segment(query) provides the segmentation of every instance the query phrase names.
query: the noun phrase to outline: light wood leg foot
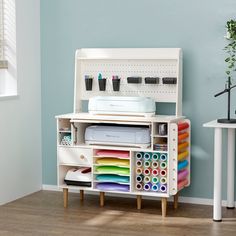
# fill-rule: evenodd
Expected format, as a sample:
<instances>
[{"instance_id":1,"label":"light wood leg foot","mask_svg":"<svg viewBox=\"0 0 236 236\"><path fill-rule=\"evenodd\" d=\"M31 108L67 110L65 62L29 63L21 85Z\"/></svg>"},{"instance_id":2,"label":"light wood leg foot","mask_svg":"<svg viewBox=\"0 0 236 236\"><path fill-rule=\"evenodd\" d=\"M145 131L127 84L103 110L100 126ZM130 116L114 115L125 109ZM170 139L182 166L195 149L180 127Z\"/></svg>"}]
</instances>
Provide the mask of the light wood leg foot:
<instances>
[{"instance_id":1,"label":"light wood leg foot","mask_svg":"<svg viewBox=\"0 0 236 236\"><path fill-rule=\"evenodd\" d=\"M140 210L141 209L142 197L141 195L137 195L137 209Z\"/></svg>"},{"instance_id":2,"label":"light wood leg foot","mask_svg":"<svg viewBox=\"0 0 236 236\"><path fill-rule=\"evenodd\" d=\"M67 188L63 188L63 196L64 208L67 208L68 206L68 189Z\"/></svg>"},{"instance_id":3,"label":"light wood leg foot","mask_svg":"<svg viewBox=\"0 0 236 236\"><path fill-rule=\"evenodd\" d=\"M103 207L104 205L105 197L105 193L104 192L100 192L100 206Z\"/></svg>"},{"instance_id":4,"label":"light wood leg foot","mask_svg":"<svg viewBox=\"0 0 236 236\"><path fill-rule=\"evenodd\" d=\"M177 209L178 207L178 199L179 195L177 192L175 196L174 194L174 209Z\"/></svg>"},{"instance_id":5,"label":"light wood leg foot","mask_svg":"<svg viewBox=\"0 0 236 236\"><path fill-rule=\"evenodd\" d=\"M162 217L166 217L167 205L167 198L163 198L161 199L162 205Z\"/></svg>"},{"instance_id":6,"label":"light wood leg foot","mask_svg":"<svg viewBox=\"0 0 236 236\"><path fill-rule=\"evenodd\" d=\"M80 190L80 201L84 201L84 190Z\"/></svg>"}]
</instances>

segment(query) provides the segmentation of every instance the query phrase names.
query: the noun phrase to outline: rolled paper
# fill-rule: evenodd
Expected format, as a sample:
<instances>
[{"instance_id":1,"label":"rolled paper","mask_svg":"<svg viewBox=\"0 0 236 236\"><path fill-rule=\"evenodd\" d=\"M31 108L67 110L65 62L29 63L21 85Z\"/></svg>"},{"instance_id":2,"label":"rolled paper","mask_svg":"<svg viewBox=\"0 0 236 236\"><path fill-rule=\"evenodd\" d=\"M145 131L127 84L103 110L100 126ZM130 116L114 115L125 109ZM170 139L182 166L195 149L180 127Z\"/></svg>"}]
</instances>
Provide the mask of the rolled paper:
<instances>
[{"instance_id":1,"label":"rolled paper","mask_svg":"<svg viewBox=\"0 0 236 236\"><path fill-rule=\"evenodd\" d=\"M178 126L178 131L181 131L186 129L189 128L189 124L186 122L182 123L179 123Z\"/></svg>"},{"instance_id":2,"label":"rolled paper","mask_svg":"<svg viewBox=\"0 0 236 236\"><path fill-rule=\"evenodd\" d=\"M161 170L160 173L161 176L166 176L167 173L166 170Z\"/></svg>"},{"instance_id":3,"label":"rolled paper","mask_svg":"<svg viewBox=\"0 0 236 236\"><path fill-rule=\"evenodd\" d=\"M181 151L181 150L186 148L190 145L189 144L188 142L182 142L184 143L180 143L178 146L178 150Z\"/></svg>"},{"instance_id":4,"label":"rolled paper","mask_svg":"<svg viewBox=\"0 0 236 236\"><path fill-rule=\"evenodd\" d=\"M160 157L161 162L162 161L166 161L167 159L167 155L165 154L161 154Z\"/></svg>"},{"instance_id":5,"label":"rolled paper","mask_svg":"<svg viewBox=\"0 0 236 236\"><path fill-rule=\"evenodd\" d=\"M158 192L156 191L160 190L158 189L158 185L154 184L153 186L152 184L152 191Z\"/></svg>"},{"instance_id":6,"label":"rolled paper","mask_svg":"<svg viewBox=\"0 0 236 236\"><path fill-rule=\"evenodd\" d=\"M136 153L135 157L136 155L136 159L141 160L143 157L143 153L139 152L137 153Z\"/></svg>"},{"instance_id":7,"label":"rolled paper","mask_svg":"<svg viewBox=\"0 0 236 236\"><path fill-rule=\"evenodd\" d=\"M178 163L178 171L182 170L183 169L188 166L188 162L189 161L185 160Z\"/></svg>"},{"instance_id":8,"label":"rolled paper","mask_svg":"<svg viewBox=\"0 0 236 236\"><path fill-rule=\"evenodd\" d=\"M141 173L142 175L143 170L141 168L137 168L136 170L136 174L140 175Z\"/></svg>"},{"instance_id":9,"label":"rolled paper","mask_svg":"<svg viewBox=\"0 0 236 236\"><path fill-rule=\"evenodd\" d=\"M152 175L155 176L157 176L159 173L158 169L153 169L152 171Z\"/></svg>"},{"instance_id":10,"label":"rolled paper","mask_svg":"<svg viewBox=\"0 0 236 236\"><path fill-rule=\"evenodd\" d=\"M188 151L184 151L184 152L178 154L178 161L180 161L186 158L189 154L189 152Z\"/></svg>"},{"instance_id":11,"label":"rolled paper","mask_svg":"<svg viewBox=\"0 0 236 236\"><path fill-rule=\"evenodd\" d=\"M153 153L152 156L152 160L156 161L160 158L159 157L158 153Z\"/></svg>"},{"instance_id":12,"label":"rolled paper","mask_svg":"<svg viewBox=\"0 0 236 236\"><path fill-rule=\"evenodd\" d=\"M181 189L187 185L188 185L188 180L186 179L183 180L178 182L178 190Z\"/></svg>"},{"instance_id":13,"label":"rolled paper","mask_svg":"<svg viewBox=\"0 0 236 236\"><path fill-rule=\"evenodd\" d=\"M157 161L152 161L152 168L156 168L160 165L159 164Z\"/></svg>"},{"instance_id":14,"label":"rolled paper","mask_svg":"<svg viewBox=\"0 0 236 236\"><path fill-rule=\"evenodd\" d=\"M145 161L144 164L145 169L146 168L151 166L151 162L149 161Z\"/></svg>"},{"instance_id":15,"label":"rolled paper","mask_svg":"<svg viewBox=\"0 0 236 236\"><path fill-rule=\"evenodd\" d=\"M189 172L187 169L185 169L179 172L178 173L178 181L182 181L184 179L188 176Z\"/></svg>"},{"instance_id":16,"label":"rolled paper","mask_svg":"<svg viewBox=\"0 0 236 236\"><path fill-rule=\"evenodd\" d=\"M151 183L146 183L144 186L144 190L147 191L149 191L151 189L152 185Z\"/></svg>"},{"instance_id":17,"label":"rolled paper","mask_svg":"<svg viewBox=\"0 0 236 236\"><path fill-rule=\"evenodd\" d=\"M167 189L166 185L160 185L160 191L164 193L165 191L166 193Z\"/></svg>"},{"instance_id":18,"label":"rolled paper","mask_svg":"<svg viewBox=\"0 0 236 236\"><path fill-rule=\"evenodd\" d=\"M150 177L149 176L145 176L144 179L144 183L149 183L150 181Z\"/></svg>"},{"instance_id":19,"label":"rolled paper","mask_svg":"<svg viewBox=\"0 0 236 236\"><path fill-rule=\"evenodd\" d=\"M138 160L136 162L136 166L138 167L142 167L143 164L142 161Z\"/></svg>"},{"instance_id":20,"label":"rolled paper","mask_svg":"<svg viewBox=\"0 0 236 236\"><path fill-rule=\"evenodd\" d=\"M150 175L152 170L151 168L147 168L145 169L144 170L144 174L146 175Z\"/></svg>"},{"instance_id":21,"label":"rolled paper","mask_svg":"<svg viewBox=\"0 0 236 236\"><path fill-rule=\"evenodd\" d=\"M160 182L162 184L166 184L167 182L167 178L165 177L161 177Z\"/></svg>"},{"instance_id":22,"label":"rolled paper","mask_svg":"<svg viewBox=\"0 0 236 236\"><path fill-rule=\"evenodd\" d=\"M139 175L137 176L136 177L136 181L138 182L142 182L143 180L143 175Z\"/></svg>"},{"instance_id":23,"label":"rolled paper","mask_svg":"<svg viewBox=\"0 0 236 236\"><path fill-rule=\"evenodd\" d=\"M144 153L144 159L146 160L150 160L151 159L151 155L148 153Z\"/></svg>"},{"instance_id":24,"label":"rolled paper","mask_svg":"<svg viewBox=\"0 0 236 236\"><path fill-rule=\"evenodd\" d=\"M179 142L189 137L189 133L188 132L184 132L184 133L178 135L178 142Z\"/></svg>"},{"instance_id":25,"label":"rolled paper","mask_svg":"<svg viewBox=\"0 0 236 236\"><path fill-rule=\"evenodd\" d=\"M162 162L161 161L160 166L161 169L165 169L167 167L167 163L166 162Z\"/></svg>"},{"instance_id":26,"label":"rolled paper","mask_svg":"<svg viewBox=\"0 0 236 236\"><path fill-rule=\"evenodd\" d=\"M159 182L159 178L157 177L153 177L152 179L152 183L156 184L157 183Z\"/></svg>"},{"instance_id":27,"label":"rolled paper","mask_svg":"<svg viewBox=\"0 0 236 236\"><path fill-rule=\"evenodd\" d=\"M143 189L143 185L141 183L137 183L136 186L136 190L140 190L139 191Z\"/></svg>"}]
</instances>

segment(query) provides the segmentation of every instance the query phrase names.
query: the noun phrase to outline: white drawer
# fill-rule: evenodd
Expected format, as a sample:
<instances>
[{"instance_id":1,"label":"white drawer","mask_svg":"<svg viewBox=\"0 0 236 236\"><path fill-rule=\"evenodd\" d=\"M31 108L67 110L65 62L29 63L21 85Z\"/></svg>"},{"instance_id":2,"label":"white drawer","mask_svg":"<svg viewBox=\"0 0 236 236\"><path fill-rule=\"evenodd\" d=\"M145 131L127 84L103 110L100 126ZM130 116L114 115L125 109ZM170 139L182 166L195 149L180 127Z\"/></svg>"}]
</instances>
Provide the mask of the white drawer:
<instances>
[{"instance_id":1,"label":"white drawer","mask_svg":"<svg viewBox=\"0 0 236 236\"><path fill-rule=\"evenodd\" d=\"M58 150L58 158L59 164L63 164L80 165L92 165L92 161L93 155L92 149L83 148L69 147L59 147Z\"/></svg>"}]
</instances>

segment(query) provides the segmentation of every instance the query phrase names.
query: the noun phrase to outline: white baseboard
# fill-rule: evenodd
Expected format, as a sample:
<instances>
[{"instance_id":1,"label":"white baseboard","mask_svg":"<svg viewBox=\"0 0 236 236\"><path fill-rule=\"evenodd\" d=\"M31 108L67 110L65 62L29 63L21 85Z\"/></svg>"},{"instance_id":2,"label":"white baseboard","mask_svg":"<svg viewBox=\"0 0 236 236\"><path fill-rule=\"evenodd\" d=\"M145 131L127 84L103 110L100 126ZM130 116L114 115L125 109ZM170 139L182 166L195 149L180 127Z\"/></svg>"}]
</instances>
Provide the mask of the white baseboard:
<instances>
[{"instance_id":1,"label":"white baseboard","mask_svg":"<svg viewBox=\"0 0 236 236\"><path fill-rule=\"evenodd\" d=\"M202 198L184 197L179 197L179 202L184 203L196 204L205 205L213 205L213 199ZM63 191L55 185L42 185L42 190L53 191ZM130 195L126 194L126 195L119 194L107 193L108 196L113 196L127 198L136 198L136 196L134 195ZM100 193L96 192L90 191L85 191L86 194L94 195L98 195ZM143 196L143 199L155 200L157 198L149 196ZM227 201L225 200L222 201L222 206L225 207L227 206ZM73 192L78 193L78 191L72 190L70 191ZM170 198L170 201L173 201L173 198ZM236 207L236 203L235 201L235 205Z\"/></svg>"}]
</instances>

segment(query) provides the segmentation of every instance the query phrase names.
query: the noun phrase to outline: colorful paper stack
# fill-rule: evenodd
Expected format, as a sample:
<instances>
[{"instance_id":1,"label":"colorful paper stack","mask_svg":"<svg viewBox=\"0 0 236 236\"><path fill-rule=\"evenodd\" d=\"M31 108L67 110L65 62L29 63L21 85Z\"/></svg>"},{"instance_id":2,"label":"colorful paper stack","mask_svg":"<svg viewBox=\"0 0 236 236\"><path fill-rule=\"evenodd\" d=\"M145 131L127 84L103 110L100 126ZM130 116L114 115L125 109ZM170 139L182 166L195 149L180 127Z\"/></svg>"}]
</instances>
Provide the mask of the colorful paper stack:
<instances>
[{"instance_id":1,"label":"colorful paper stack","mask_svg":"<svg viewBox=\"0 0 236 236\"><path fill-rule=\"evenodd\" d=\"M157 192L166 193L167 191L167 154L163 153L153 152L155 153L143 152L138 152L135 154L136 168L136 175L135 186L137 191L146 191Z\"/></svg>"},{"instance_id":2,"label":"colorful paper stack","mask_svg":"<svg viewBox=\"0 0 236 236\"><path fill-rule=\"evenodd\" d=\"M95 170L95 174L96 188L102 191L119 191L128 192L130 189L130 165L129 152L127 151L105 150L98 150L95 157L96 159L94 166Z\"/></svg>"},{"instance_id":3,"label":"colorful paper stack","mask_svg":"<svg viewBox=\"0 0 236 236\"><path fill-rule=\"evenodd\" d=\"M182 123L179 123L178 126L178 191L188 185L188 180L189 172L188 168L189 164L189 144L188 140L189 136L189 132L188 130L189 128L189 124L186 122Z\"/></svg>"}]
</instances>

